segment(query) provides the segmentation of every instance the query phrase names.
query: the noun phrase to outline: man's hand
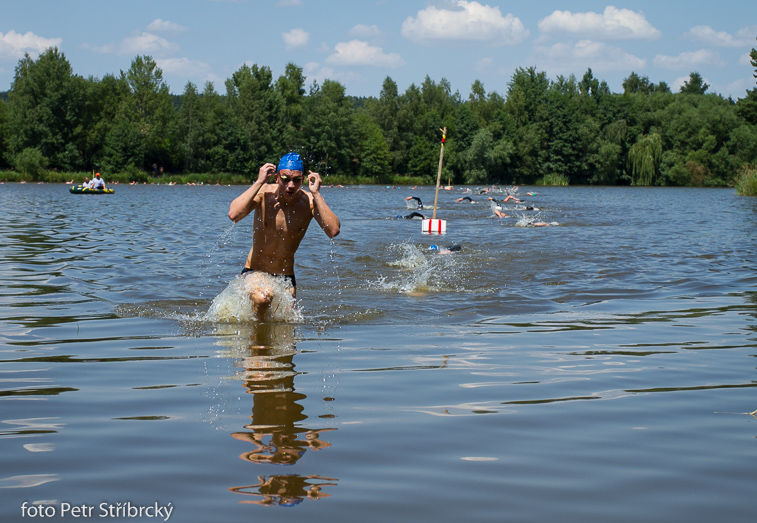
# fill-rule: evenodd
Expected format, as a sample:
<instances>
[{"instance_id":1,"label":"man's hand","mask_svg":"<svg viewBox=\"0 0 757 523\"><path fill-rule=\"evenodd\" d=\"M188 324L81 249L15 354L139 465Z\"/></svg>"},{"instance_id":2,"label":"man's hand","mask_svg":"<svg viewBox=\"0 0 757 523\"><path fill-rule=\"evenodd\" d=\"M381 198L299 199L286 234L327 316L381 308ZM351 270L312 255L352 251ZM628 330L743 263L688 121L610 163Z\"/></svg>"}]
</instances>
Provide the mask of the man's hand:
<instances>
[{"instance_id":1,"label":"man's hand","mask_svg":"<svg viewBox=\"0 0 757 523\"><path fill-rule=\"evenodd\" d=\"M276 166L271 163L266 163L261 167L259 171L259 175L257 181L262 184L266 184L270 176L276 173Z\"/></svg>"},{"instance_id":2,"label":"man's hand","mask_svg":"<svg viewBox=\"0 0 757 523\"><path fill-rule=\"evenodd\" d=\"M314 194L318 193L319 191L322 180L319 174L309 170L308 181L308 187L311 193Z\"/></svg>"}]
</instances>

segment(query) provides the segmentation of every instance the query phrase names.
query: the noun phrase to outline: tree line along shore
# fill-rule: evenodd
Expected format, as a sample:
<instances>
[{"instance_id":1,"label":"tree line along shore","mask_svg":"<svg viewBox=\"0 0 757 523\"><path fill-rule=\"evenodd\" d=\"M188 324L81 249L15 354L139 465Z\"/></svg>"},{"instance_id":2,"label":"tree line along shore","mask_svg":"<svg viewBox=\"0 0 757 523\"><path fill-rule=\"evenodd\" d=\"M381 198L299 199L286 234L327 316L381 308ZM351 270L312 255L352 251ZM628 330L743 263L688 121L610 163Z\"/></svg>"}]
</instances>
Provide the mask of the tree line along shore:
<instances>
[{"instance_id":1,"label":"tree line along shore","mask_svg":"<svg viewBox=\"0 0 757 523\"><path fill-rule=\"evenodd\" d=\"M402 94L390 76L385 79L377 97L350 97L341 83L330 80L308 84L302 68L290 62L281 76L275 79L269 66L244 65L225 81L223 93L208 81L201 90L189 81L180 95L172 95L154 59L137 55L128 70L98 78L76 76L66 56L52 47L33 59L27 55L19 61L9 92L0 93L0 181L79 182L97 170L107 181L248 184L262 163L276 162L285 151L300 151L308 169L327 175L331 183L435 184L443 126L447 128L442 179L450 184L735 186L740 194L757 195L757 86L736 101L711 92L700 74L694 71L675 94L665 82L656 83L632 71L623 82L623 93L615 93L589 69L581 78L560 76L553 80L533 67L516 69L501 95L475 80L466 99L444 79L411 84ZM757 49L749 54L757 77Z\"/></svg>"}]
</instances>

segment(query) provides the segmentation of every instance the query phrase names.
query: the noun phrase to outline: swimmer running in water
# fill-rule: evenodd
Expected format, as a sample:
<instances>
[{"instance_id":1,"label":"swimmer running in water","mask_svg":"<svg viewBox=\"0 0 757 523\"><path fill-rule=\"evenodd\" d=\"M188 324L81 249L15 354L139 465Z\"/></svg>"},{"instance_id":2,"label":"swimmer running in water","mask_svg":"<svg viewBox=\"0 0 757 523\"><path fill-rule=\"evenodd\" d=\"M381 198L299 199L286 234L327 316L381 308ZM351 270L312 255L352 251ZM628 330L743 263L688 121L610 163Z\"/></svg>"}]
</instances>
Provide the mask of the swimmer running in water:
<instances>
[{"instance_id":1,"label":"swimmer running in water","mask_svg":"<svg viewBox=\"0 0 757 523\"><path fill-rule=\"evenodd\" d=\"M243 193L231 202L228 215L233 222L238 222L254 211L252 230L253 243L242 272L249 289L253 312L258 320L264 321L275 296L274 289L266 279L266 274L285 278L290 283L289 292L294 299L296 291L294 268L294 257L313 217L329 238L333 238L340 233L340 221L328 206L320 192L321 180L320 174L310 171L307 177L309 192L302 191L303 175L303 165L300 155L296 153L288 153L279 161L278 170L274 164L267 163L260 167L257 180ZM275 174L275 183L267 184L269 177Z\"/></svg>"}]
</instances>

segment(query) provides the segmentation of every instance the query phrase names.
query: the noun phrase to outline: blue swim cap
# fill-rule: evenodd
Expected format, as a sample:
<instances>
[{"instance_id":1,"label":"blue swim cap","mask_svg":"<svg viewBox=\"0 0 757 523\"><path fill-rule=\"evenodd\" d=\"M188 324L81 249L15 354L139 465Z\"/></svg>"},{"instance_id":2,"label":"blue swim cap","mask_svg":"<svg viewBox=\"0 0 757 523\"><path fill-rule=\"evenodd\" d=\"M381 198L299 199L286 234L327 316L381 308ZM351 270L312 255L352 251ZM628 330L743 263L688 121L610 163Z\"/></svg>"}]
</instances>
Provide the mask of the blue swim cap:
<instances>
[{"instance_id":1,"label":"blue swim cap","mask_svg":"<svg viewBox=\"0 0 757 523\"><path fill-rule=\"evenodd\" d=\"M278 171L282 170L303 171L303 163L301 157L298 153L290 152L282 157L278 165Z\"/></svg>"}]
</instances>

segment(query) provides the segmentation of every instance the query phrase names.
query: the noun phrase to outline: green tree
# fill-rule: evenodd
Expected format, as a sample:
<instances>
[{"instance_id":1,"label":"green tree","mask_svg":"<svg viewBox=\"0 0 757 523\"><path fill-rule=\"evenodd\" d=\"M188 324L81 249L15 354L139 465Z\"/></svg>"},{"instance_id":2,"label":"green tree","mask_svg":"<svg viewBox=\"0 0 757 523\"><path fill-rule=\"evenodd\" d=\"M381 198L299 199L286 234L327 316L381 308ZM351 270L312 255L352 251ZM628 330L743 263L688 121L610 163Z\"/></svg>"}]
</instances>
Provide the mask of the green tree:
<instances>
[{"instance_id":1,"label":"green tree","mask_svg":"<svg viewBox=\"0 0 757 523\"><path fill-rule=\"evenodd\" d=\"M365 177L371 177L381 182L388 182L391 171L391 154L387 142L379 125L363 112L356 116L356 124L358 137L357 154L359 164L358 175Z\"/></svg>"},{"instance_id":2,"label":"green tree","mask_svg":"<svg viewBox=\"0 0 757 523\"><path fill-rule=\"evenodd\" d=\"M305 95L306 91L304 87L306 78L303 73L303 69L292 63L288 63L283 76L279 77L276 83L276 90L283 100L284 135L282 140L286 149L293 150L302 147L302 130L303 110Z\"/></svg>"},{"instance_id":3,"label":"green tree","mask_svg":"<svg viewBox=\"0 0 757 523\"><path fill-rule=\"evenodd\" d=\"M684 82L680 89L680 93L686 94L701 95L705 94L709 86L707 83L705 83L701 75L697 72L691 72L690 75L689 80L685 81Z\"/></svg>"},{"instance_id":4,"label":"green tree","mask_svg":"<svg viewBox=\"0 0 757 523\"><path fill-rule=\"evenodd\" d=\"M348 174L353 172L353 160L355 152L357 134L352 106L345 95L345 88L340 83L326 79L321 86L314 82L305 104L304 123L304 135L305 149L316 170L326 174L333 172Z\"/></svg>"},{"instance_id":5,"label":"green tree","mask_svg":"<svg viewBox=\"0 0 757 523\"><path fill-rule=\"evenodd\" d=\"M550 117L547 99L549 87L549 81L545 72L537 72L533 66L528 69L517 68L508 86L508 94L504 109L514 122L515 128L514 144L516 152L513 164L514 181L518 183L533 183L545 173L545 165L548 159L548 121Z\"/></svg>"},{"instance_id":6,"label":"green tree","mask_svg":"<svg viewBox=\"0 0 757 523\"><path fill-rule=\"evenodd\" d=\"M6 157L7 155L7 129L10 111L8 103L3 100L0 100L0 169L5 168L8 164Z\"/></svg>"},{"instance_id":7,"label":"green tree","mask_svg":"<svg viewBox=\"0 0 757 523\"><path fill-rule=\"evenodd\" d=\"M260 67L255 64L251 67L244 65L226 81L226 101L228 108L228 119L224 126L223 141L228 160L226 170L238 173L255 173L262 164L269 161L275 162L284 147L282 141L284 134L283 100L273 86L271 69L264 66Z\"/></svg>"},{"instance_id":8,"label":"green tree","mask_svg":"<svg viewBox=\"0 0 757 523\"><path fill-rule=\"evenodd\" d=\"M657 176L662 158L662 144L660 135L656 134L640 136L629 152L629 163L631 164L632 176L632 183L635 185L654 185L657 180Z\"/></svg>"},{"instance_id":9,"label":"green tree","mask_svg":"<svg viewBox=\"0 0 757 523\"><path fill-rule=\"evenodd\" d=\"M515 151L514 145L505 137L496 142L491 132L486 128L481 128L474 136L469 148L460 154L464 168L463 179L466 184L485 184L505 179L507 167Z\"/></svg>"},{"instance_id":10,"label":"green tree","mask_svg":"<svg viewBox=\"0 0 757 523\"><path fill-rule=\"evenodd\" d=\"M53 169L72 170L82 168L81 155L77 145L81 145L81 115L84 98L83 82L73 74L70 64L63 53L56 48L49 48L41 54L36 61L27 55L19 61L9 95L10 111L7 135L8 154L11 158L27 149L34 149L41 153L45 162Z\"/></svg>"},{"instance_id":11,"label":"green tree","mask_svg":"<svg viewBox=\"0 0 757 523\"><path fill-rule=\"evenodd\" d=\"M166 164L171 155L170 128L174 114L173 105L168 86L163 80L162 71L150 56L138 56L132 62L128 72L121 71L121 81L125 83L128 90L127 94L120 106L112 127L106 136L103 163L109 170L122 170L128 168L146 171L152 163Z\"/></svg>"},{"instance_id":12,"label":"green tree","mask_svg":"<svg viewBox=\"0 0 757 523\"><path fill-rule=\"evenodd\" d=\"M214 85L210 82L206 82L204 89L199 101L199 113L201 120L200 133L194 155L199 172L212 172L216 173L224 171L228 163L228 154L224 146L223 132L228 128L228 108L220 94L215 91Z\"/></svg>"},{"instance_id":13,"label":"green tree","mask_svg":"<svg viewBox=\"0 0 757 523\"><path fill-rule=\"evenodd\" d=\"M685 176L679 167L686 167L691 161L704 168L704 176L701 176L701 170L696 170L696 176L684 185L723 184L735 175L737 168L737 161L728 148L734 130L743 124L735 113L733 104L716 94L693 96L678 94L670 97L671 103L656 112L656 127L662 138L662 146L666 154L661 170L663 177L677 180L675 184L680 185ZM679 166L676 172L667 172L675 165ZM690 165L686 172L695 173Z\"/></svg>"},{"instance_id":14,"label":"green tree","mask_svg":"<svg viewBox=\"0 0 757 523\"><path fill-rule=\"evenodd\" d=\"M47 162L47 160L38 148L32 148L30 147L25 149L15 156L15 167L17 171L34 179L38 179L45 169Z\"/></svg>"},{"instance_id":15,"label":"green tree","mask_svg":"<svg viewBox=\"0 0 757 523\"><path fill-rule=\"evenodd\" d=\"M745 98L737 101L737 113L749 123L753 125L757 125L757 86L754 89L748 90ZM750 54L750 63L755 69L752 77L757 78L757 48L752 48Z\"/></svg>"},{"instance_id":16,"label":"green tree","mask_svg":"<svg viewBox=\"0 0 757 523\"><path fill-rule=\"evenodd\" d=\"M181 105L177 114L176 123L177 146L179 158L178 164L182 166L184 171L197 172L198 162L196 155L203 131L200 98L197 88L192 82L188 82L181 97Z\"/></svg>"},{"instance_id":17,"label":"green tree","mask_svg":"<svg viewBox=\"0 0 757 523\"><path fill-rule=\"evenodd\" d=\"M398 115L400 106L400 102L397 84L388 75L383 82L381 91L378 99L370 99L365 107L365 112L380 128L385 139L391 155L391 168L394 172L398 172L401 161L403 149L398 126Z\"/></svg>"},{"instance_id":18,"label":"green tree","mask_svg":"<svg viewBox=\"0 0 757 523\"><path fill-rule=\"evenodd\" d=\"M129 94L129 88L125 81L112 75L106 75L100 81L91 77L86 81L86 99L84 107L83 130L85 134L84 144L82 148L82 154L84 162L88 169L100 170L103 166L104 150L108 135L112 129L118 113Z\"/></svg>"},{"instance_id":19,"label":"green tree","mask_svg":"<svg viewBox=\"0 0 757 523\"><path fill-rule=\"evenodd\" d=\"M624 94L647 94L647 95L655 93L670 93L670 89L667 83L663 82L656 84L650 82L649 78L645 76L641 77L637 73L633 72L623 81Z\"/></svg>"}]
</instances>

